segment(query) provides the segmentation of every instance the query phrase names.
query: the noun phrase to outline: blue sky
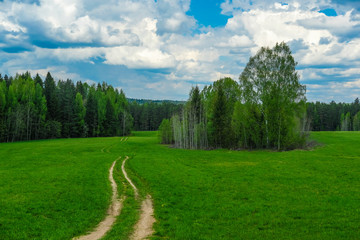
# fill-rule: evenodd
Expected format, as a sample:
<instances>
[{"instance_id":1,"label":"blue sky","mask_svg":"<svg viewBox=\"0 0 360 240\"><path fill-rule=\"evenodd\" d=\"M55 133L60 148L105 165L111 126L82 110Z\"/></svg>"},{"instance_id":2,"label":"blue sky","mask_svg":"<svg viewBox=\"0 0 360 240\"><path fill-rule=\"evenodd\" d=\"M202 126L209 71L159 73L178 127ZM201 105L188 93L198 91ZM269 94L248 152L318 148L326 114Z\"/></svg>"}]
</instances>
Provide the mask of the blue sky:
<instances>
[{"instance_id":1,"label":"blue sky","mask_svg":"<svg viewBox=\"0 0 360 240\"><path fill-rule=\"evenodd\" d=\"M289 1L233 0L111 0L107 1L93 0L32 0L18 1L0 0L0 73L13 75L20 72L29 71L33 74L39 73L43 78L49 70L56 79L66 79L79 80L93 83L105 81L114 86L123 89L128 97L137 98L186 100L191 87L197 85L203 87L222 77L230 76L237 81L250 56L254 55L261 46L272 46L277 42L283 41L288 43L298 64L297 69L301 78L301 82L307 86L307 97L309 101L331 101L352 102L356 97L360 97L360 1L322 0L293 0Z\"/></svg>"}]
</instances>

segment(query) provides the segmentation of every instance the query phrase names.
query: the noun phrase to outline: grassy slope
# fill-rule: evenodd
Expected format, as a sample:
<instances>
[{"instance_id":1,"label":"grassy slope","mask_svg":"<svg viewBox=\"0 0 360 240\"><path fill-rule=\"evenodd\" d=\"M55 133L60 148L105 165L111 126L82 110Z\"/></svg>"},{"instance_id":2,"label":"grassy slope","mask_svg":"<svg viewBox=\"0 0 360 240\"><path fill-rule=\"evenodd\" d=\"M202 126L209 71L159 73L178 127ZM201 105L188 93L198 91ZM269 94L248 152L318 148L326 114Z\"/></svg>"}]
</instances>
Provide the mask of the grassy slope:
<instances>
[{"instance_id":1,"label":"grassy slope","mask_svg":"<svg viewBox=\"0 0 360 240\"><path fill-rule=\"evenodd\" d=\"M360 217L360 149L358 145L360 141L360 133L322 132L324 133L313 133L312 137L327 145L311 151L271 152L264 151L244 152L235 152L223 150L211 151L191 151L168 148L164 146L154 145L157 141L147 133L139 133L134 146L136 156L129 162L129 167L146 181L154 198L155 206L157 238L182 239L357 239L360 235L359 223Z\"/></svg>"},{"instance_id":2,"label":"grassy slope","mask_svg":"<svg viewBox=\"0 0 360 240\"><path fill-rule=\"evenodd\" d=\"M109 202L111 189L108 180L108 170L112 162L119 156L130 155L127 165L128 172L143 194L148 190L153 196L157 221L155 238L184 239L357 239L360 234L359 226L360 216L360 162L359 133L347 132L312 133L313 138L327 145L312 151L271 152L264 151L234 152L225 150L207 151L192 151L169 148L158 144L155 133L138 132L124 144L117 138L69 139L4 144L0 144L0 239L67 239L85 232L95 226L104 216ZM125 239L137 219L136 212L140 205L134 201L131 189L121 184L123 180L119 161L115 173L121 193L125 191L128 197L127 202L117 223L106 239Z\"/></svg>"}]
</instances>

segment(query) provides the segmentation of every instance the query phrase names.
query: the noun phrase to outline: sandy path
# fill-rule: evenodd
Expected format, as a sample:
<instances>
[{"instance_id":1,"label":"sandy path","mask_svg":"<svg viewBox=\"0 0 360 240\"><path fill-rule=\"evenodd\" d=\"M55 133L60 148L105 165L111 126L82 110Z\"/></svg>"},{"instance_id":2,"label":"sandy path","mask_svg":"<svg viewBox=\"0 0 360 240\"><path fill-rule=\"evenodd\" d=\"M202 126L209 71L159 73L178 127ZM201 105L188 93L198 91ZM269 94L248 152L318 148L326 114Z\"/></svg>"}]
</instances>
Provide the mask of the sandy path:
<instances>
[{"instance_id":1,"label":"sandy path","mask_svg":"<svg viewBox=\"0 0 360 240\"><path fill-rule=\"evenodd\" d=\"M146 199L142 202L140 219L139 220L135 226L134 231L130 238L132 240L136 240L145 239L149 237L153 234L154 231L152 227L155 221L155 219L153 216L154 213L152 200L150 195L147 195Z\"/></svg>"},{"instance_id":2,"label":"sandy path","mask_svg":"<svg viewBox=\"0 0 360 240\"><path fill-rule=\"evenodd\" d=\"M126 156L126 157L122 163L122 171L126 179L132 187L134 190L135 198L137 199L139 195L138 192L138 190L131 180L128 176L125 170L125 164L128 158L128 156Z\"/></svg>"},{"instance_id":3,"label":"sandy path","mask_svg":"<svg viewBox=\"0 0 360 240\"><path fill-rule=\"evenodd\" d=\"M126 197L122 197L122 199L118 199L117 185L113 177L113 170L117 160L115 160L112 165L109 171L109 179L111 183L113 195L112 193L112 201L108 209L106 218L101 222L98 225L94 231L88 234L74 239L83 240L95 240L99 239L104 236L106 232L110 230L117 217L120 213L122 208L122 204Z\"/></svg>"},{"instance_id":4,"label":"sandy path","mask_svg":"<svg viewBox=\"0 0 360 240\"><path fill-rule=\"evenodd\" d=\"M155 218L153 216L154 212L152 200L150 195L147 195L146 199L142 202L141 207L141 213L140 218L136 225L135 225L133 234L130 237L131 240L136 240L145 239L149 237L153 234L153 223L155 222ZM131 180L128 176L125 170L125 164L128 158L127 156L123 161L122 166L122 171L126 179L132 187L134 190L136 200L139 197L138 190Z\"/></svg>"}]
</instances>

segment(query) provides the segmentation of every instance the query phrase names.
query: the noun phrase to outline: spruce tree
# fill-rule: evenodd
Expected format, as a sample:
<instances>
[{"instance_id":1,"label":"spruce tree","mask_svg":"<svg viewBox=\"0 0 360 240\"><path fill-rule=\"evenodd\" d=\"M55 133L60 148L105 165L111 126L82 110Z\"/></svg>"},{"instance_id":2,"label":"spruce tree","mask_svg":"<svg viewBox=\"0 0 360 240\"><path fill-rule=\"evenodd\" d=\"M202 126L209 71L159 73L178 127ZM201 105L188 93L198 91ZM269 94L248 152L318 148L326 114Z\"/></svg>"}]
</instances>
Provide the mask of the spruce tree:
<instances>
[{"instance_id":1,"label":"spruce tree","mask_svg":"<svg viewBox=\"0 0 360 240\"><path fill-rule=\"evenodd\" d=\"M50 73L48 71L45 81L44 86L45 86L44 90L44 94L46 98L47 108L47 119L50 120L58 120L59 116L59 101L57 93L55 81L54 80Z\"/></svg>"}]
</instances>

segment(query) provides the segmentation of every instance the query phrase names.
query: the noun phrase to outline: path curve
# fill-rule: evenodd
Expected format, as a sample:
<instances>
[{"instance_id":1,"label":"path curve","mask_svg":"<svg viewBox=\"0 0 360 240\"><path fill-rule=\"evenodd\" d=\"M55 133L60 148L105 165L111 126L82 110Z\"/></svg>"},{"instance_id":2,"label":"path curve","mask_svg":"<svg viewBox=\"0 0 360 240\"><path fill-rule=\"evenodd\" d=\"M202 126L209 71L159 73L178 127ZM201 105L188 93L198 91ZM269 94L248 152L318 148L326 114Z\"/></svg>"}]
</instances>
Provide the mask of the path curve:
<instances>
[{"instance_id":1,"label":"path curve","mask_svg":"<svg viewBox=\"0 0 360 240\"><path fill-rule=\"evenodd\" d=\"M112 201L108 209L106 218L101 222L98 225L94 230L94 231L86 235L80 236L82 237L72 238L75 240L96 240L102 238L111 228L115 221L117 216L120 214L123 204L124 201L126 197L125 196L120 199L118 199L117 185L113 177L113 170L116 163L120 158L120 156L118 159L114 161L109 171L109 179L111 183L112 189Z\"/></svg>"},{"instance_id":2,"label":"path curve","mask_svg":"<svg viewBox=\"0 0 360 240\"><path fill-rule=\"evenodd\" d=\"M145 239L149 237L153 234L154 230L153 229L153 225L156 220L153 216L154 212L152 199L150 195L147 195L146 199L142 201L141 208L141 213L140 218L136 225L135 225L133 234L130 237L131 240L138 240ZM122 171L126 179L132 187L134 190L136 200L139 197L138 190L131 180L127 175L125 168L125 164L128 158L127 156L123 161L122 166Z\"/></svg>"},{"instance_id":3,"label":"path curve","mask_svg":"<svg viewBox=\"0 0 360 240\"><path fill-rule=\"evenodd\" d=\"M127 155L122 163L122 171L124 175L124 176L129 183L132 187L134 190L135 198L137 199L139 195L138 192L138 190L131 180L128 176L125 170L125 164L128 159L128 157Z\"/></svg>"}]
</instances>

